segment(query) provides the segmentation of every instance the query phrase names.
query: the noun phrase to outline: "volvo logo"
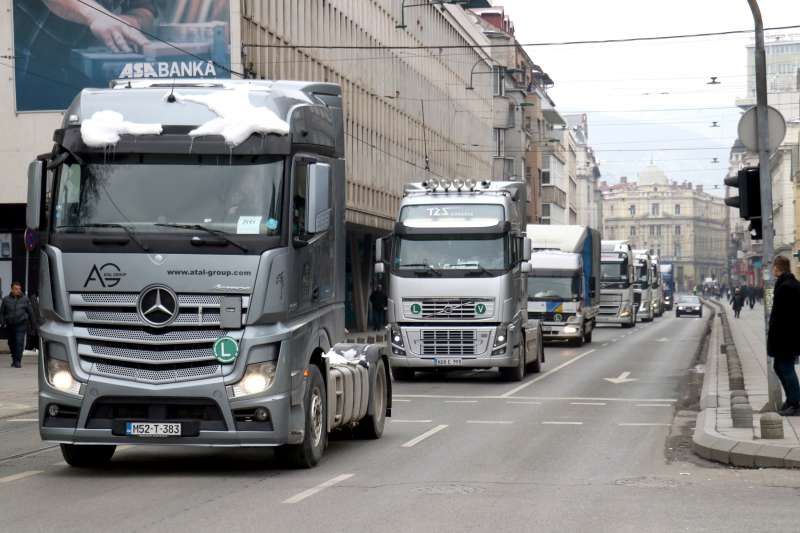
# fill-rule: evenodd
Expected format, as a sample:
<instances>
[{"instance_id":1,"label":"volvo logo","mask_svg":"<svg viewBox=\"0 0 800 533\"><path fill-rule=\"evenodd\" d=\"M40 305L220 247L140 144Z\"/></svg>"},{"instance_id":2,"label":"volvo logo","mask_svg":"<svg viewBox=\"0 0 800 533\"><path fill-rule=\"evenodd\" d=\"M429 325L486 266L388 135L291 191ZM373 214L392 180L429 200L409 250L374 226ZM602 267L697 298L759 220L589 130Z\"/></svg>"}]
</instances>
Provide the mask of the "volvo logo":
<instances>
[{"instance_id":1,"label":"volvo logo","mask_svg":"<svg viewBox=\"0 0 800 533\"><path fill-rule=\"evenodd\" d=\"M178 302L177 295L169 287L158 285L145 288L140 294L137 305L138 312L142 320L148 324L155 327L163 327L169 325L177 318L178 312Z\"/></svg>"}]
</instances>

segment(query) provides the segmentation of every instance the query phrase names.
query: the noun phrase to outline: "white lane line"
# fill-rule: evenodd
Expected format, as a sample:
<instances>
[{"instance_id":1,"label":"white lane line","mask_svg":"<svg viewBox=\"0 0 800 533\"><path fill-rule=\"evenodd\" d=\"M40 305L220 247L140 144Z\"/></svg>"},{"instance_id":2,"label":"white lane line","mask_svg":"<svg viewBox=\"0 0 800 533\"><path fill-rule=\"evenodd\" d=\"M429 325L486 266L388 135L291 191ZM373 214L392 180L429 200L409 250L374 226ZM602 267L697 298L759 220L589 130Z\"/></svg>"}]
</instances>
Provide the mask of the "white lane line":
<instances>
[{"instance_id":1,"label":"white lane line","mask_svg":"<svg viewBox=\"0 0 800 533\"><path fill-rule=\"evenodd\" d=\"M64 467L68 466L68 464L67 462L62 460L62 461L57 462L52 464L53 467Z\"/></svg>"},{"instance_id":2,"label":"white lane line","mask_svg":"<svg viewBox=\"0 0 800 533\"><path fill-rule=\"evenodd\" d=\"M33 470L31 471L25 471L17 474L11 475L4 477L0 477L0 483L7 483L19 480L26 478L43 473L43 471L39 470Z\"/></svg>"},{"instance_id":3,"label":"white lane line","mask_svg":"<svg viewBox=\"0 0 800 533\"><path fill-rule=\"evenodd\" d=\"M618 425L622 427L669 427L672 425L668 423L619 423Z\"/></svg>"},{"instance_id":4,"label":"white lane line","mask_svg":"<svg viewBox=\"0 0 800 533\"><path fill-rule=\"evenodd\" d=\"M478 400L447 400L443 403L464 404L471 404L478 403Z\"/></svg>"},{"instance_id":5,"label":"white lane line","mask_svg":"<svg viewBox=\"0 0 800 533\"><path fill-rule=\"evenodd\" d=\"M575 405L594 406L604 406L608 404L604 402L570 402L571 405Z\"/></svg>"},{"instance_id":6,"label":"white lane line","mask_svg":"<svg viewBox=\"0 0 800 533\"><path fill-rule=\"evenodd\" d=\"M443 430L449 426L447 425L439 425L435 427L401 445L401 447L408 448L412 447L426 439Z\"/></svg>"},{"instance_id":7,"label":"white lane line","mask_svg":"<svg viewBox=\"0 0 800 533\"><path fill-rule=\"evenodd\" d=\"M649 403L647 404L636 404L635 407L673 407L673 405L671 404L657 403Z\"/></svg>"},{"instance_id":8,"label":"white lane line","mask_svg":"<svg viewBox=\"0 0 800 533\"><path fill-rule=\"evenodd\" d=\"M635 402L640 403L644 402L665 403L674 403L679 400L671 398L642 398L598 397L554 397L532 396L515 396L512 400L527 401L606 401ZM467 399L490 400L509 400L505 395L500 396L484 395L469 396L461 395L401 395L418 399Z\"/></svg>"},{"instance_id":9,"label":"white lane line","mask_svg":"<svg viewBox=\"0 0 800 533\"><path fill-rule=\"evenodd\" d=\"M8 419L7 422L38 422L38 419Z\"/></svg>"},{"instance_id":10,"label":"white lane line","mask_svg":"<svg viewBox=\"0 0 800 533\"><path fill-rule=\"evenodd\" d=\"M507 398L531 385L548 377L554 373L578 361L584 357L596 351L594 348L578 355L573 358L525 383L501 395L501 397Z\"/></svg>"},{"instance_id":11,"label":"white lane line","mask_svg":"<svg viewBox=\"0 0 800 533\"><path fill-rule=\"evenodd\" d=\"M605 343L600 346L602 347L606 347L610 344L609 343Z\"/></svg>"},{"instance_id":12,"label":"white lane line","mask_svg":"<svg viewBox=\"0 0 800 533\"><path fill-rule=\"evenodd\" d=\"M583 422L575 421L543 421L542 424L545 425L583 425Z\"/></svg>"},{"instance_id":13,"label":"white lane line","mask_svg":"<svg viewBox=\"0 0 800 533\"><path fill-rule=\"evenodd\" d=\"M388 419L393 423L430 423L433 421L429 419L425 420L417 420L397 419Z\"/></svg>"},{"instance_id":14,"label":"white lane line","mask_svg":"<svg viewBox=\"0 0 800 533\"><path fill-rule=\"evenodd\" d=\"M505 425L509 425L514 423L513 421L491 420L467 420L466 424L486 424Z\"/></svg>"},{"instance_id":15,"label":"white lane line","mask_svg":"<svg viewBox=\"0 0 800 533\"><path fill-rule=\"evenodd\" d=\"M337 484L352 478L355 474L342 474L298 494L287 499L282 503L289 504L296 504L320 492Z\"/></svg>"},{"instance_id":16,"label":"white lane line","mask_svg":"<svg viewBox=\"0 0 800 533\"><path fill-rule=\"evenodd\" d=\"M411 402L411 400L407 399L401 399L393 398L392 401L395 402Z\"/></svg>"},{"instance_id":17,"label":"white lane line","mask_svg":"<svg viewBox=\"0 0 800 533\"><path fill-rule=\"evenodd\" d=\"M533 401L507 401L506 404L511 405L541 405L542 403L543 402Z\"/></svg>"}]
</instances>

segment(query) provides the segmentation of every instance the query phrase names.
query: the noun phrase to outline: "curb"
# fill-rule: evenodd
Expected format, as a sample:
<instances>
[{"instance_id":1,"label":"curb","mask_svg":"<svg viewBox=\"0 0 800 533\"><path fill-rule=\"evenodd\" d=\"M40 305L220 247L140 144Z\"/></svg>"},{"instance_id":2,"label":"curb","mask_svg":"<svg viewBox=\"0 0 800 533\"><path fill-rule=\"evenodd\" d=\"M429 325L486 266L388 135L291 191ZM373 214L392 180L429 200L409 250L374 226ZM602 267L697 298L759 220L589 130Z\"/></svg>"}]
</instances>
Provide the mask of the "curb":
<instances>
[{"instance_id":1,"label":"curb","mask_svg":"<svg viewBox=\"0 0 800 533\"><path fill-rule=\"evenodd\" d=\"M717 411L718 405L717 373L719 364L721 338L720 333L721 322L714 320L709 338L706 366L700 404L701 410L698 415L692 440L692 449L695 454L708 460L738 467L761 468L800 468L800 446L788 446L772 444L765 440L741 441L723 435L716 430Z\"/></svg>"}]
</instances>

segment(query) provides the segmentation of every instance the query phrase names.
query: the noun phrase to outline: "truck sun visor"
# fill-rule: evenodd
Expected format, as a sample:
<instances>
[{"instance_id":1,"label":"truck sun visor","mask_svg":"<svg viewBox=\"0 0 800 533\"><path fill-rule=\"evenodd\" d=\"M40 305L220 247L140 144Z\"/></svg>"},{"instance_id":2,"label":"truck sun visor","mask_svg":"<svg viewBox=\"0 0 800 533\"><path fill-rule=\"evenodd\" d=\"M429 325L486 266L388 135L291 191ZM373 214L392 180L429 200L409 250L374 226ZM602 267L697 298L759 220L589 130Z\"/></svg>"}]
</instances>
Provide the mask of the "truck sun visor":
<instances>
[{"instance_id":1,"label":"truck sun visor","mask_svg":"<svg viewBox=\"0 0 800 533\"><path fill-rule=\"evenodd\" d=\"M133 135L160 135L163 129L161 124L144 124L125 121L123 115L115 111L106 110L96 112L81 124L81 134L84 144L93 148L100 148L114 145L119 142L120 136L124 134Z\"/></svg>"},{"instance_id":2,"label":"truck sun visor","mask_svg":"<svg viewBox=\"0 0 800 533\"><path fill-rule=\"evenodd\" d=\"M247 87L238 87L233 89L214 92L204 95L188 95L174 94L176 101L182 103L194 103L203 105L219 116L188 132L191 137L214 135L221 135L229 146L237 146L244 143L253 133L286 135L290 134L290 126L270 109L266 107L253 105L250 100L250 94L251 90Z\"/></svg>"}]
</instances>

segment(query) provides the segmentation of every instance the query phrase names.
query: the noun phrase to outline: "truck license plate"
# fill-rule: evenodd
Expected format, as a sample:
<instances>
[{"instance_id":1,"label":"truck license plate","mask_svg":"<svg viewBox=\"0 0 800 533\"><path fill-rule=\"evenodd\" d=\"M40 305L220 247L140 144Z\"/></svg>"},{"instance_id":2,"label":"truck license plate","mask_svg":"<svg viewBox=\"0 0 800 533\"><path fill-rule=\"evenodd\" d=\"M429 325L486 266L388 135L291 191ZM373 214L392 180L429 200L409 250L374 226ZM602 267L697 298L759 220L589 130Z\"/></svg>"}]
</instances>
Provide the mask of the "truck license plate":
<instances>
[{"instance_id":1,"label":"truck license plate","mask_svg":"<svg viewBox=\"0 0 800 533\"><path fill-rule=\"evenodd\" d=\"M434 361L436 361L436 366L462 366L462 358L438 358Z\"/></svg>"},{"instance_id":2,"label":"truck license plate","mask_svg":"<svg viewBox=\"0 0 800 533\"><path fill-rule=\"evenodd\" d=\"M125 434L129 436L144 437L179 437L182 433L181 423L151 423L127 422L126 427Z\"/></svg>"}]
</instances>

